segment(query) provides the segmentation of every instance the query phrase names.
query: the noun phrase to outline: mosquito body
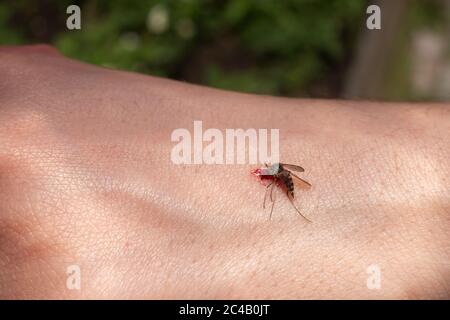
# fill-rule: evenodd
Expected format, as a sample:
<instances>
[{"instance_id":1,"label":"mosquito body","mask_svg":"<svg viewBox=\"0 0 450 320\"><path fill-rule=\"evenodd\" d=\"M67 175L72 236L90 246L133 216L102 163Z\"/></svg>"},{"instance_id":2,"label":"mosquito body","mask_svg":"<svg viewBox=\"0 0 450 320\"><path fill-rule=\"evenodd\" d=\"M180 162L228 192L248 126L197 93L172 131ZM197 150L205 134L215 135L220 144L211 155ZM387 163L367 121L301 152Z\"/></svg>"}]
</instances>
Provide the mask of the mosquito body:
<instances>
[{"instance_id":1,"label":"mosquito body","mask_svg":"<svg viewBox=\"0 0 450 320\"><path fill-rule=\"evenodd\" d=\"M303 215L298 209L294 203L295 191L296 186L302 188L310 189L311 185L310 183L302 179L291 171L304 172L302 167L295 165L280 163L276 163L269 166L267 164L262 168L258 168L252 171L252 174L260 178L262 183L266 185L267 189L264 197L263 208L265 208L267 193L270 192L270 198L272 202L270 217L271 218L275 201L273 194L273 187L278 186L285 190L288 198L293 206L300 215L309 222L311 221Z\"/></svg>"}]
</instances>

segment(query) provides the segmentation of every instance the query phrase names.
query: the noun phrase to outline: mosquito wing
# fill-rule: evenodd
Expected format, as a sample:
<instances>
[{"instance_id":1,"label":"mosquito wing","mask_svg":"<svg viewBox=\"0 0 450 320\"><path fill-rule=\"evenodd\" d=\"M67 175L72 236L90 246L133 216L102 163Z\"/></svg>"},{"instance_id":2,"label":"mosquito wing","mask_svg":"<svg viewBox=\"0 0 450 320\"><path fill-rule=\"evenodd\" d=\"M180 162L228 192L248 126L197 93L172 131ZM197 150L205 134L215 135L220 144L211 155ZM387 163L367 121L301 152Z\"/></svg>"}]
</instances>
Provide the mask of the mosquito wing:
<instances>
[{"instance_id":1,"label":"mosquito wing","mask_svg":"<svg viewBox=\"0 0 450 320\"><path fill-rule=\"evenodd\" d=\"M301 167L296 165L288 164L281 163L282 167L284 167L286 169L295 171L300 172L304 172L304 169Z\"/></svg>"},{"instance_id":2,"label":"mosquito wing","mask_svg":"<svg viewBox=\"0 0 450 320\"><path fill-rule=\"evenodd\" d=\"M290 172L290 174L292 177L295 187L297 187L301 189L309 189L313 186L308 182L306 181L294 174L295 173Z\"/></svg>"}]
</instances>

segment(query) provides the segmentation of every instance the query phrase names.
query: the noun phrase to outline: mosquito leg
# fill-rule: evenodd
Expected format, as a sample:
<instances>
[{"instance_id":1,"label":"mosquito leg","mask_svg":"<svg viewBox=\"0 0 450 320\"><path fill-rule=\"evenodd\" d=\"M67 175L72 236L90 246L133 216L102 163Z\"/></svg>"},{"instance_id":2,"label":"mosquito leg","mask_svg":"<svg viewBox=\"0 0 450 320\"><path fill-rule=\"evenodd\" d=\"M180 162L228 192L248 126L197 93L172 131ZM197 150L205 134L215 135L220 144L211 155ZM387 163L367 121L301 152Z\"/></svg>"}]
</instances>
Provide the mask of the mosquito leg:
<instances>
[{"instance_id":1,"label":"mosquito leg","mask_svg":"<svg viewBox=\"0 0 450 320\"><path fill-rule=\"evenodd\" d=\"M263 209L265 209L265 206L267 195L269 188L273 183L273 181L268 185L267 184L266 189L264 197L263 205Z\"/></svg>"},{"instance_id":2,"label":"mosquito leg","mask_svg":"<svg viewBox=\"0 0 450 320\"><path fill-rule=\"evenodd\" d=\"M269 219L270 220L271 220L274 207L275 201L275 195L272 200L272 205L270 214ZM271 195L271 199L272 197L272 192L273 188L272 186Z\"/></svg>"},{"instance_id":3,"label":"mosquito leg","mask_svg":"<svg viewBox=\"0 0 450 320\"><path fill-rule=\"evenodd\" d=\"M289 192L288 190L287 193L286 193L292 205L298 213L300 215L307 221L309 222L313 222L307 218L307 217L303 215L295 205L292 197Z\"/></svg>"},{"instance_id":4,"label":"mosquito leg","mask_svg":"<svg viewBox=\"0 0 450 320\"><path fill-rule=\"evenodd\" d=\"M270 198L272 202L274 201L273 196L273 191L275 184L278 185L278 182L275 182L270 191Z\"/></svg>"}]
</instances>

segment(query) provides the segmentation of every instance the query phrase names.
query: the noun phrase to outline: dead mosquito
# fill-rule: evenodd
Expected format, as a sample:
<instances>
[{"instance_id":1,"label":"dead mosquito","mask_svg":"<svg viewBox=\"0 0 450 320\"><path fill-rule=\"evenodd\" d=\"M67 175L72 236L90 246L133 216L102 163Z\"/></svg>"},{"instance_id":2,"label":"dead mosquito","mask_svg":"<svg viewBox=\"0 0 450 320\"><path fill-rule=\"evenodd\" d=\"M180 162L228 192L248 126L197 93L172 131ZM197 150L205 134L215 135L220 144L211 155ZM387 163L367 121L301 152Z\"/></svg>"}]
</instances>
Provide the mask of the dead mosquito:
<instances>
[{"instance_id":1,"label":"dead mosquito","mask_svg":"<svg viewBox=\"0 0 450 320\"><path fill-rule=\"evenodd\" d=\"M266 187L266 191L264 197L263 208L265 209L267 194L270 191L270 199L272 203L270 215L270 219L271 219L275 201L273 194L274 187L277 186L283 189L292 205L295 209L303 218L309 222L311 222L308 218L304 216L296 206L294 202L294 192L296 187L306 189L311 188L311 184L296 175L291 171L304 172L303 168L296 165L280 163L276 163L269 166L265 163L265 167L256 169L251 172L253 175L257 176Z\"/></svg>"}]
</instances>

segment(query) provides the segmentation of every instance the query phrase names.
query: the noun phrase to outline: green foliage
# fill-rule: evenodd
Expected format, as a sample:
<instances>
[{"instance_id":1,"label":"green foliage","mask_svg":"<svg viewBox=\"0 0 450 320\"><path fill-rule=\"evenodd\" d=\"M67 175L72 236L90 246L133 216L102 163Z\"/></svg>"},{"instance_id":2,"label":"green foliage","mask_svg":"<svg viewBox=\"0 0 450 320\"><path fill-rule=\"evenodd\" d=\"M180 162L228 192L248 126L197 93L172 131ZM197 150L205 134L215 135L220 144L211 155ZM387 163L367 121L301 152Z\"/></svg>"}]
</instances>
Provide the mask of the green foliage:
<instances>
[{"instance_id":1,"label":"green foliage","mask_svg":"<svg viewBox=\"0 0 450 320\"><path fill-rule=\"evenodd\" d=\"M51 42L67 55L91 63L190 81L223 88L249 92L290 95L307 94L313 84L325 80L339 65L343 64L354 43L363 18L366 0L236 0L224 1L202 0L143 1L137 0L114 0L78 1L82 14L82 30L69 31L65 27L66 7L75 2L70 0L52 1L30 1L21 0L0 5L0 43Z\"/></svg>"}]
</instances>

